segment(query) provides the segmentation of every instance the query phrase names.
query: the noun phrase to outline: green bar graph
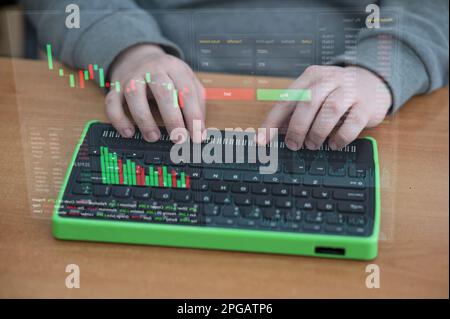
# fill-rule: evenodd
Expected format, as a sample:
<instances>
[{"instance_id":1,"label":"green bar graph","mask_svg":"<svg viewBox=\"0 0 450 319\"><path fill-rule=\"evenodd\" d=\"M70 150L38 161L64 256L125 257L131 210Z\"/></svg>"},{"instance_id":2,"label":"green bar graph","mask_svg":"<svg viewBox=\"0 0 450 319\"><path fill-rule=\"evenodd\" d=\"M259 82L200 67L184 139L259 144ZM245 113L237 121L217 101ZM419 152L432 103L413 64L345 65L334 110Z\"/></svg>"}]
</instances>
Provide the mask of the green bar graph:
<instances>
[{"instance_id":1,"label":"green bar graph","mask_svg":"<svg viewBox=\"0 0 450 319\"><path fill-rule=\"evenodd\" d=\"M72 74L69 75L70 87L74 88L72 87L75 87L75 82L74 75Z\"/></svg>"},{"instance_id":2,"label":"green bar graph","mask_svg":"<svg viewBox=\"0 0 450 319\"><path fill-rule=\"evenodd\" d=\"M64 69L60 68L59 71L59 76L62 76L60 77L64 76Z\"/></svg>"},{"instance_id":3,"label":"green bar graph","mask_svg":"<svg viewBox=\"0 0 450 319\"><path fill-rule=\"evenodd\" d=\"M181 186L182 188L186 188L186 177L184 172L181 172L181 177L180 182L181 180Z\"/></svg>"},{"instance_id":4,"label":"green bar graph","mask_svg":"<svg viewBox=\"0 0 450 319\"><path fill-rule=\"evenodd\" d=\"M124 161L122 167L123 171L123 180L125 185L129 185L128 177L128 173L127 166L125 162Z\"/></svg>"},{"instance_id":5,"label":"green bar graph","mask_svg":"<svg viewBox=\"0 0 450 319\"><path fill-rule=\"evenodd\" d=\"M49 70L53 70L53 64L52 49L50 44L47 44L46 47L47 51L48 65Z\"/></svg>"},{"instance_id":6,"label":"green bar graph","mask_svg":"<svg viewBox=\"0 0 450 319\"><path fill-rule=\"evenodd\" d=\"M93 68L96 72L98 70L98 66L99 65L95 64L94 63Z\"/></svg>"},{"instance_id":7,"label":"green bar graph","mask_svg":"<svg viewBox=\"0 0 450 319\"><path fill-rule=\"evenodd\" d=\"M311 90L307 89L257 89L257 100L262 101L311 101Z\"/></svg>"},{"instance_id":8,"label":"green bar graph","mask_svg":"<svg viewBox=\"0 0 450 319\"><path fill-rule=\"evenodd\" d=\"M85 80L89 80L89 71L88 70L84 70L84 78Z\"/></svg>"},{"instance_id":9,"label":"green bar graph","mask_svg":"<svg viewBox=\"0 0 450 319\"><path fill-rule=\"evenodd\" d=\"M103 68L99 68L99 81L100 87L104 87L105 85L104 75L104 71Z\"/></svg>"},{"instance_id":10,"label":"green bar graph","mask_svg":"<svg viewBox=\"0 0 450 319\"><path fill-rule=\"evenodd\" d=\"M132 176L132 185L136 185L136 172L135 174L136 170L136 164L133 162L131 162Z\"/></svg>"}]
</instances>

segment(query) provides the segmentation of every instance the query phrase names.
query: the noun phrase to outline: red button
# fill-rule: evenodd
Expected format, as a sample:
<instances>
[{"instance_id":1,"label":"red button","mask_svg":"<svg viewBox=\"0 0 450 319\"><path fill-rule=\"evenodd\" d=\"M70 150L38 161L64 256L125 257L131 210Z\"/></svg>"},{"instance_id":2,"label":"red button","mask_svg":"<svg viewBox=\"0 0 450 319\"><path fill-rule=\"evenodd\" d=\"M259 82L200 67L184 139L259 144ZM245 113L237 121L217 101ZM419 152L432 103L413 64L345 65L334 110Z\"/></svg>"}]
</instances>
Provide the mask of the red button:
<instances>
[{"instance_id":1,"label":"red button","mask_svg":"<svg viewBox=\"0 0 450 319\"><path fill-rule=\"evenodd\" d=\"M206 99L211 100L255 100L255 89L229 88L205 88L206 94Z\"/></svg>"}]
</instances>

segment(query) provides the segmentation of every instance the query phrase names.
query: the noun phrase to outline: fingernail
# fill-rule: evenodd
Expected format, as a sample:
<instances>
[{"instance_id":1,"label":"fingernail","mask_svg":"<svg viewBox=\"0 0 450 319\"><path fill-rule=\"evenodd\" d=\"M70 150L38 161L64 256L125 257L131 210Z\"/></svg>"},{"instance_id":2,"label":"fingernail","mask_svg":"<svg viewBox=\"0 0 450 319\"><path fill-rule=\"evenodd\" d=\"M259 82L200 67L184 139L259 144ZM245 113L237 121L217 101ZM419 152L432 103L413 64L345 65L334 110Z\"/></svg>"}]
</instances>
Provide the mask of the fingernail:
<instances>
[{"instance_id":1,"label":"fingernail","mask_svg":"<svg viewBox=\"0 0 450 319\"><path fill-rule=\"evenodd\" d=\"M316 144L309 140L305 142L306 147L311 150L316 150L318 148Z\"/></svg>"},{"instance_id":2,"label":"fingernail","mask_svg":"<svg viewBox=\"0 0 450 319\"><path fill-rule=\"evenodd\" d=\"M128 138L132 136L133 134L133 130L129 128L125 128L122 133L123 136Z\"/></svg>"},{"instance_id":3,"label":"fingernail","mask_svg":"<svg viewBox=\"0 0 450 319\"><path fill-rule=\"evenodd\" d=\"M263 145L262 146L266 144L266 137L264 133L263 132L259 132L261 133L258 133L257 137L257 141L259 145Z\"/></svg>"},{"instance_id":4,"label":"fingernail","mask_svg":"<svg viewBox=\"0 0 450 319\"><path fill-rule=\"evenodd\" d=\"M337 148L337 144L334 142L329 142L329 144L328 142L329 146L332 150L336 150Z\"/></svg>"},{"instance_id":5,"label":"fingernail","mask_svg":"<svg viewBox=\"0 0 450 319\"><path fill-rule=\"evenodd\" d=\"M159 134L157 132L151 131L149 132L147 132L145 136L148 141L153 142L157 141L159 138Z\"/></svg>"},{"instance_id":6,"label":"fingernail","mask_svg":"<svg viewBox=\"0 0 450 319\"><path fill-rule=\"evenodd\" d=\"M202 135L202 141L206 140L207 136L207 130L203 130Z\"/></svg>"},{"instance_id":7,"label":"fingernail","mask_svg":"<svg viewBox=\"0 0 450 319\"><path fill-rule=\"evenodd\" d=\"M297 151L295 150L298 150L300 148L298 143L294 140L290 138L287 138L285 142L289 149Z\"/></svg>"}]
</instances>

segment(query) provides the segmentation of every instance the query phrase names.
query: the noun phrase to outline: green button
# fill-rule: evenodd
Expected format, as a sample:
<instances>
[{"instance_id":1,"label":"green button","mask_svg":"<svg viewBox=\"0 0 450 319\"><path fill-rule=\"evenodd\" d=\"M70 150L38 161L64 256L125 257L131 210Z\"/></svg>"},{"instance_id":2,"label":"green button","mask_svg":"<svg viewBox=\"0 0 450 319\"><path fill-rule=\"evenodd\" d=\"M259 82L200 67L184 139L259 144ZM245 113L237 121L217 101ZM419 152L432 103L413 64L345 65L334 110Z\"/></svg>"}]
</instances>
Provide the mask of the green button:
<instances>
[{"instance_id":1,"label":"green button","mask_svg":"<svg viewBox=\"0 0 450 319\"><path fill-rule=\"evenodd\" d=\"M308 89L257 89L257 100L264 101L311 101L311 91Z\"/></svg>"}]
</instances>

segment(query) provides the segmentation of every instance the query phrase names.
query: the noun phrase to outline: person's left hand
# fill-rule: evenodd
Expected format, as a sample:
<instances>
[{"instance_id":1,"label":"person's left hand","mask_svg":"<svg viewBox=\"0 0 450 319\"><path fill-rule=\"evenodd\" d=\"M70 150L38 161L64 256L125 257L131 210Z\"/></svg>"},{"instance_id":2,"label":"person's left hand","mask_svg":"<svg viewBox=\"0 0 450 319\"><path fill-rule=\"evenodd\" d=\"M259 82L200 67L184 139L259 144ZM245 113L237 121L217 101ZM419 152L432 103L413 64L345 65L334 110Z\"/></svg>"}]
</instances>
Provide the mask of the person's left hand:
<instances>
[{"instance_id":1,"label":"person's left hand","mask_svg":"<svg viewBox=\"0 0 450 319\"><path fill-rule=\"evenodd\" d=\"M288 89L311 89L311 100L306 102L290 101L283 101L277 102L262 125L267 131L266 135L258 134L258 144L264 145L271 139L270 128L281 128L287 126L285 142L288 148L292 150L299 150L304 143L308 149L317 150L329 136L328 145L334 150L342 148L356 139L364 128L376 126L383 121L392 103L392 97L389 89L381 78L367 69L354 66L345 67L329 66L310 66L305 71ZM339 122L344 115L343 124Z\"/></svg>"}]
</instances>

